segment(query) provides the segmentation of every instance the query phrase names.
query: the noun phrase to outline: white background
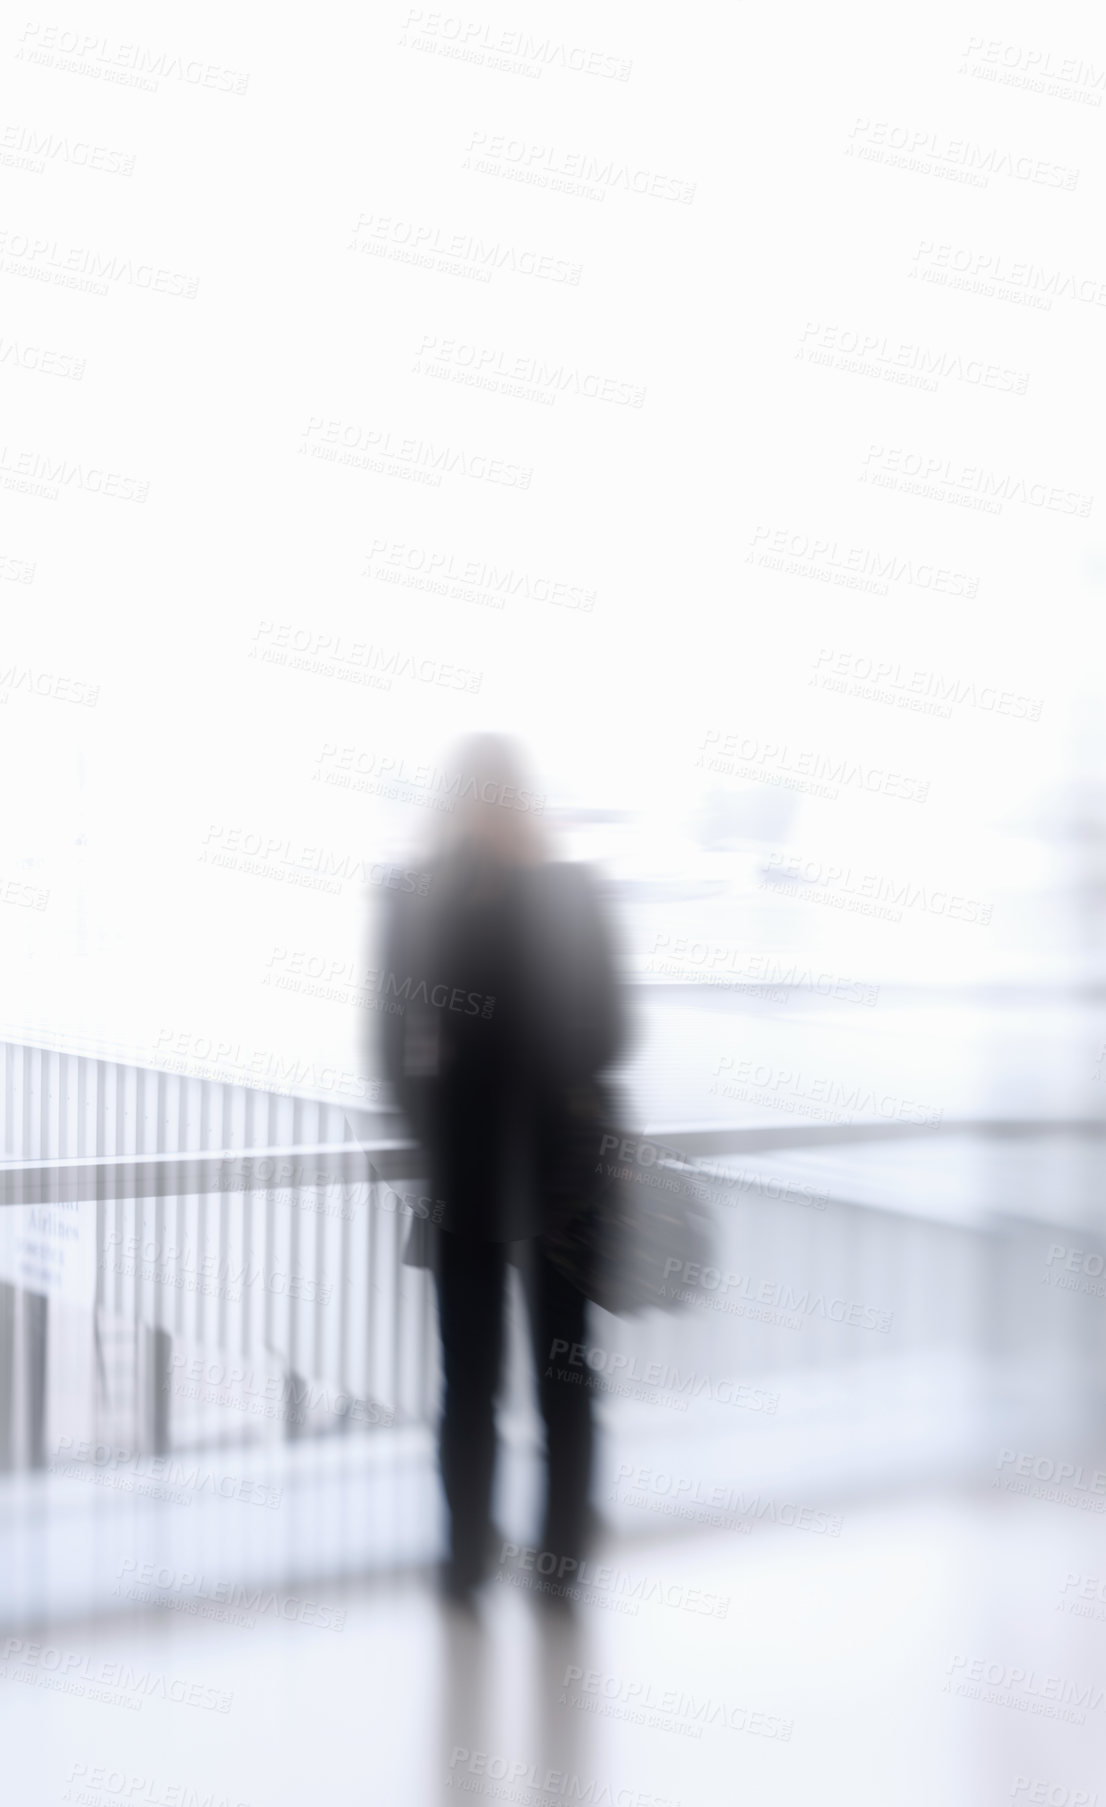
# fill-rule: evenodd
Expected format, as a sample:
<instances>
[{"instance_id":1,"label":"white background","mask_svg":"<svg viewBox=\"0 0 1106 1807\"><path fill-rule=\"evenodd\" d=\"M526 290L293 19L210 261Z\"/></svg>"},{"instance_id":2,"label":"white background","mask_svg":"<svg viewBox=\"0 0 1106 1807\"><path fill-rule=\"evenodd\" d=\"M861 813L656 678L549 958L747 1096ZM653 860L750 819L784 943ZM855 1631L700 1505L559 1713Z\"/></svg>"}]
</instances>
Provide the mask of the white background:
<instances>
[{"instance_id":1,"label":"white background","mask_svg":"<svg viewBox=\"0 0 1106 1807\"><path fill-rule=\"evenodd\" d=\"M361 960L366 896L352 881L335 896L203 863L224 830L365 862L417 857L433 812L314 777L322 748L340 744L377 769L439 762L454 733L469 726L510 727L524 736L550 801L576 801L634 812L621 844L585 848L655 873L693 870L706 791L756 791L755 778L707 777L695 761L708 733L789 750L769 759L767 785L795 800L769 843L994 903L988 931L914 915L894 933L828 910L742 905L757 860L734 877L727 906L685 908L684 930L817 951L872 979L1066 972L1062 900L1092 857L1071 816L1096 825L1097 640L1103 570L1099 502L1087 519L1011 498L998 514L861 480L873 446L1084 496L1098 489L1102 306L1055 291L1047 309L918 279L923 244L1029 265L1103 300L1101 109L1106 48L1079 8L948 7L906 21L875 6L822 11L666 7L424 9L421 36L407 5L304 14L121 6L13 18L1 45L2 557L34 567L33 583L0 582L0 729L6 756L0 878L49 894L46 908L2 907L6 1032L146 1054L171 1032L355 1060L354 1018L303 998L274 1003L263 974L276 947ZM314 418L533 469L528 489L444 475L439 487L303 455ZM364 575L377 540L596 592L590 614L514 595L501 610ZM818 655L849 653L1042 704L1038 721L959 704L948 720L811 686ZM387 691L252 658L262 622L482 673L478 693L394 676ZM893 582L883 596L851 590L749 561L758 530L871 551L978 580L971 598ZM640 409L575 393L571 381L552 405L427 374L428 338L645 390ZM923 804L849 785L820 801L779 783L801 754L905 774L930 788ZM500 247L487 282L364 250L422 227ZM574 157L694 187L687 204L635 191L615 178L592 189L600 199L510 179ZM27 453L74 471L110 471L149 484L141 504L61 483L57 500L19 490ZM917 134L919 155L962 141L982 186L857 153ZM932 390L888 380L897 347L916 346L943 368L1028 376L1025 394L949 373ZM872 335L883 375L810 362L825 334ZM106 295L34 277L64 267L69 252L114 260ZM198 283L191 300L119 274L148 265ZM1001 172L1012 161L1079 171L1074 190ZM576 284L515 272L515 253L580 268ZM1077 70L1062 94L1035 92L1022 78L1065 63ZM512 30L534 42L499 69L487 46ZM90 167L86 145L134 158L130 176ZM500 136L515 146L488 175L469 149ZM595 53L601 68L630 63L627 81L567 65ZM104 78L141 63L148 89ZM63 67L72 32L91 41L79 63ZM85 364L79 381L31 366Z\"/></svg>"}]
</instances>

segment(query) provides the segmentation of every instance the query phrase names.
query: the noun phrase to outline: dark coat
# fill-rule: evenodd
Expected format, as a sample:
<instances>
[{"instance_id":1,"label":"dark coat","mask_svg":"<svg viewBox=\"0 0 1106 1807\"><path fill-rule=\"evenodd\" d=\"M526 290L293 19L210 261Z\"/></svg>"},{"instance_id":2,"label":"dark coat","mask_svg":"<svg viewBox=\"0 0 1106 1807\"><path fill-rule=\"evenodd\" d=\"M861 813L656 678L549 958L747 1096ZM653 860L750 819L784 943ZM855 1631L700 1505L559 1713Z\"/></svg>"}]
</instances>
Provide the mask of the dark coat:
<instances>
[{"instance_id":1,"label":"dark coat","mask_svg":"<svg viewBox=\"0 0 1106 1807\"><path fill-rule=\"evenodd\" d=\"M623 1011L606 917L592 873L578 864L510 865L474 848L462 848L433 869L426 895L392 892L383 940L382 981L382 1002L378 1019L384 1070L412 1132L425 1151L435 1215L444 1229L479 1240L509 1241L543 1233L551 1220L550 1184L565 1137L569 1093L602 1073L620 1051L624 1038Z\"/></svg>"}]
</instances>

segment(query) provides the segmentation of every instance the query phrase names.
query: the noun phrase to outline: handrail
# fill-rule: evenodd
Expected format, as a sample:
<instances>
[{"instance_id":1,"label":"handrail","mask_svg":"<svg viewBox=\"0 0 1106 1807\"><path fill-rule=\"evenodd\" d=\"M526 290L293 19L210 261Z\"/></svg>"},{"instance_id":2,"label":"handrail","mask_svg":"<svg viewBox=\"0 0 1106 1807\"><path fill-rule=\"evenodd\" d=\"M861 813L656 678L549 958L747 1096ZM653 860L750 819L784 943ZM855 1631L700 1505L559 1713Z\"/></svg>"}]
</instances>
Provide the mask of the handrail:
<instances>
[{"instance_id":1,"label":"handrail","mask_svg":"<svg viewBox=\"0 0 1106 1807\"><path fill-rule=\"evenodd\" d=\"M274 1145L258 1148L51 1158L0 1164L0 1206L223 1194L322 1184L335 1181L392 1180L406 1176L415 1144L405 1139L383 1139L365 1143Z\"/></svg>"},{"instance_id":2,"label":"handrail","mask_svg":"<svg viewBox=\"0 0 1106 1807\"><path fill-rule=\"evenodd\" d=\"M408 1177L417 1143L401 1136L336 1143L275 1144L243 1149L174 1151L0 1161L0 1206L181 1197L362 1180L387 1181ZM961 1118L928 1125L863 1121L841 1124L650 1126L628 1134L639 1143L693 1158L930 1137L971 1136L1021 1139L1048 1134L1106 1136L1106 1121L1078 1118Z\"/></svg>"}]
</instances>

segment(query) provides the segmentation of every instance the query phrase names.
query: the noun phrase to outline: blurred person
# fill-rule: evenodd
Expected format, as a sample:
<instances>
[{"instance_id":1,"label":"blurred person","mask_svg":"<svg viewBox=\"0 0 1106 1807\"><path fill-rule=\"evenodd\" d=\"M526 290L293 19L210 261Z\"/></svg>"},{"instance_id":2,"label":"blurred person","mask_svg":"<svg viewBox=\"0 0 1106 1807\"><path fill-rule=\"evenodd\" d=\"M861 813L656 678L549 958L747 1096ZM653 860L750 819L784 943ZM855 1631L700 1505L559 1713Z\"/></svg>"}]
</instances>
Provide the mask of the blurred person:
<instances>
[{"instance_id":1,"label":"blurred person","mask_svg":"<svg viewBox=\"0 0 1106 1807\"><path fill-rule=\"evenodd\" d=\"M491 1503L496 1451L495 1404L501 1369L507 1264L514 1261L522 1274L545 1438L546 1495L540 1547L579 1561L588 1540L593 1437L590 1389L557 1379L550 1352L556 1338L567 1348L585 1341L586 1298L544 1254L540 1240L563 1205L573 1097L615 1060L625 1036L609 931L594 879L584 866L554 859L517 748L508 738L484 732L461 742L454 759L455 808L439 820L425 894L392 892L383 936L386 983L403 1002L402 1012L383 1016L380 1026L384 1070L427 1162L433 1221L416 1220L406 1258L434 1269L444 1377L438 1460L449 1514L450 1542L443 1578L446 1595L466 1602L484 1575L492 1544Z\"/></svg>"}]
</instances>

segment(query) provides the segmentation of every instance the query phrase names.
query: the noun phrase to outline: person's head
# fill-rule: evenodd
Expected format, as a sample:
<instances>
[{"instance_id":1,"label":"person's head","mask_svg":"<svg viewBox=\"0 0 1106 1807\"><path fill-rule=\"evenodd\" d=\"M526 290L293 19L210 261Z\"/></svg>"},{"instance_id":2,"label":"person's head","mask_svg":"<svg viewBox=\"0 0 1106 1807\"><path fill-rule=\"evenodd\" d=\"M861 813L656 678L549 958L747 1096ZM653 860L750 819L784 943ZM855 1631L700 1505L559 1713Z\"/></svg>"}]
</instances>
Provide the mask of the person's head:
<instances>
[{"instance_id":1,"label":"person's head","mask_svg":"<svg viewBox=\"0 0 1106 1807\"><path fill-rule=\"evenodd\" d=\"M464 737L456 746L449 761L450 794L454 798L452 811L441 818L443 850L469 845L488 850L504 860L522 864L537 863L547 857L546 838L534 811L535 794L520 746L508 735L481 731Z\"/></svg>"}]
</instances>

